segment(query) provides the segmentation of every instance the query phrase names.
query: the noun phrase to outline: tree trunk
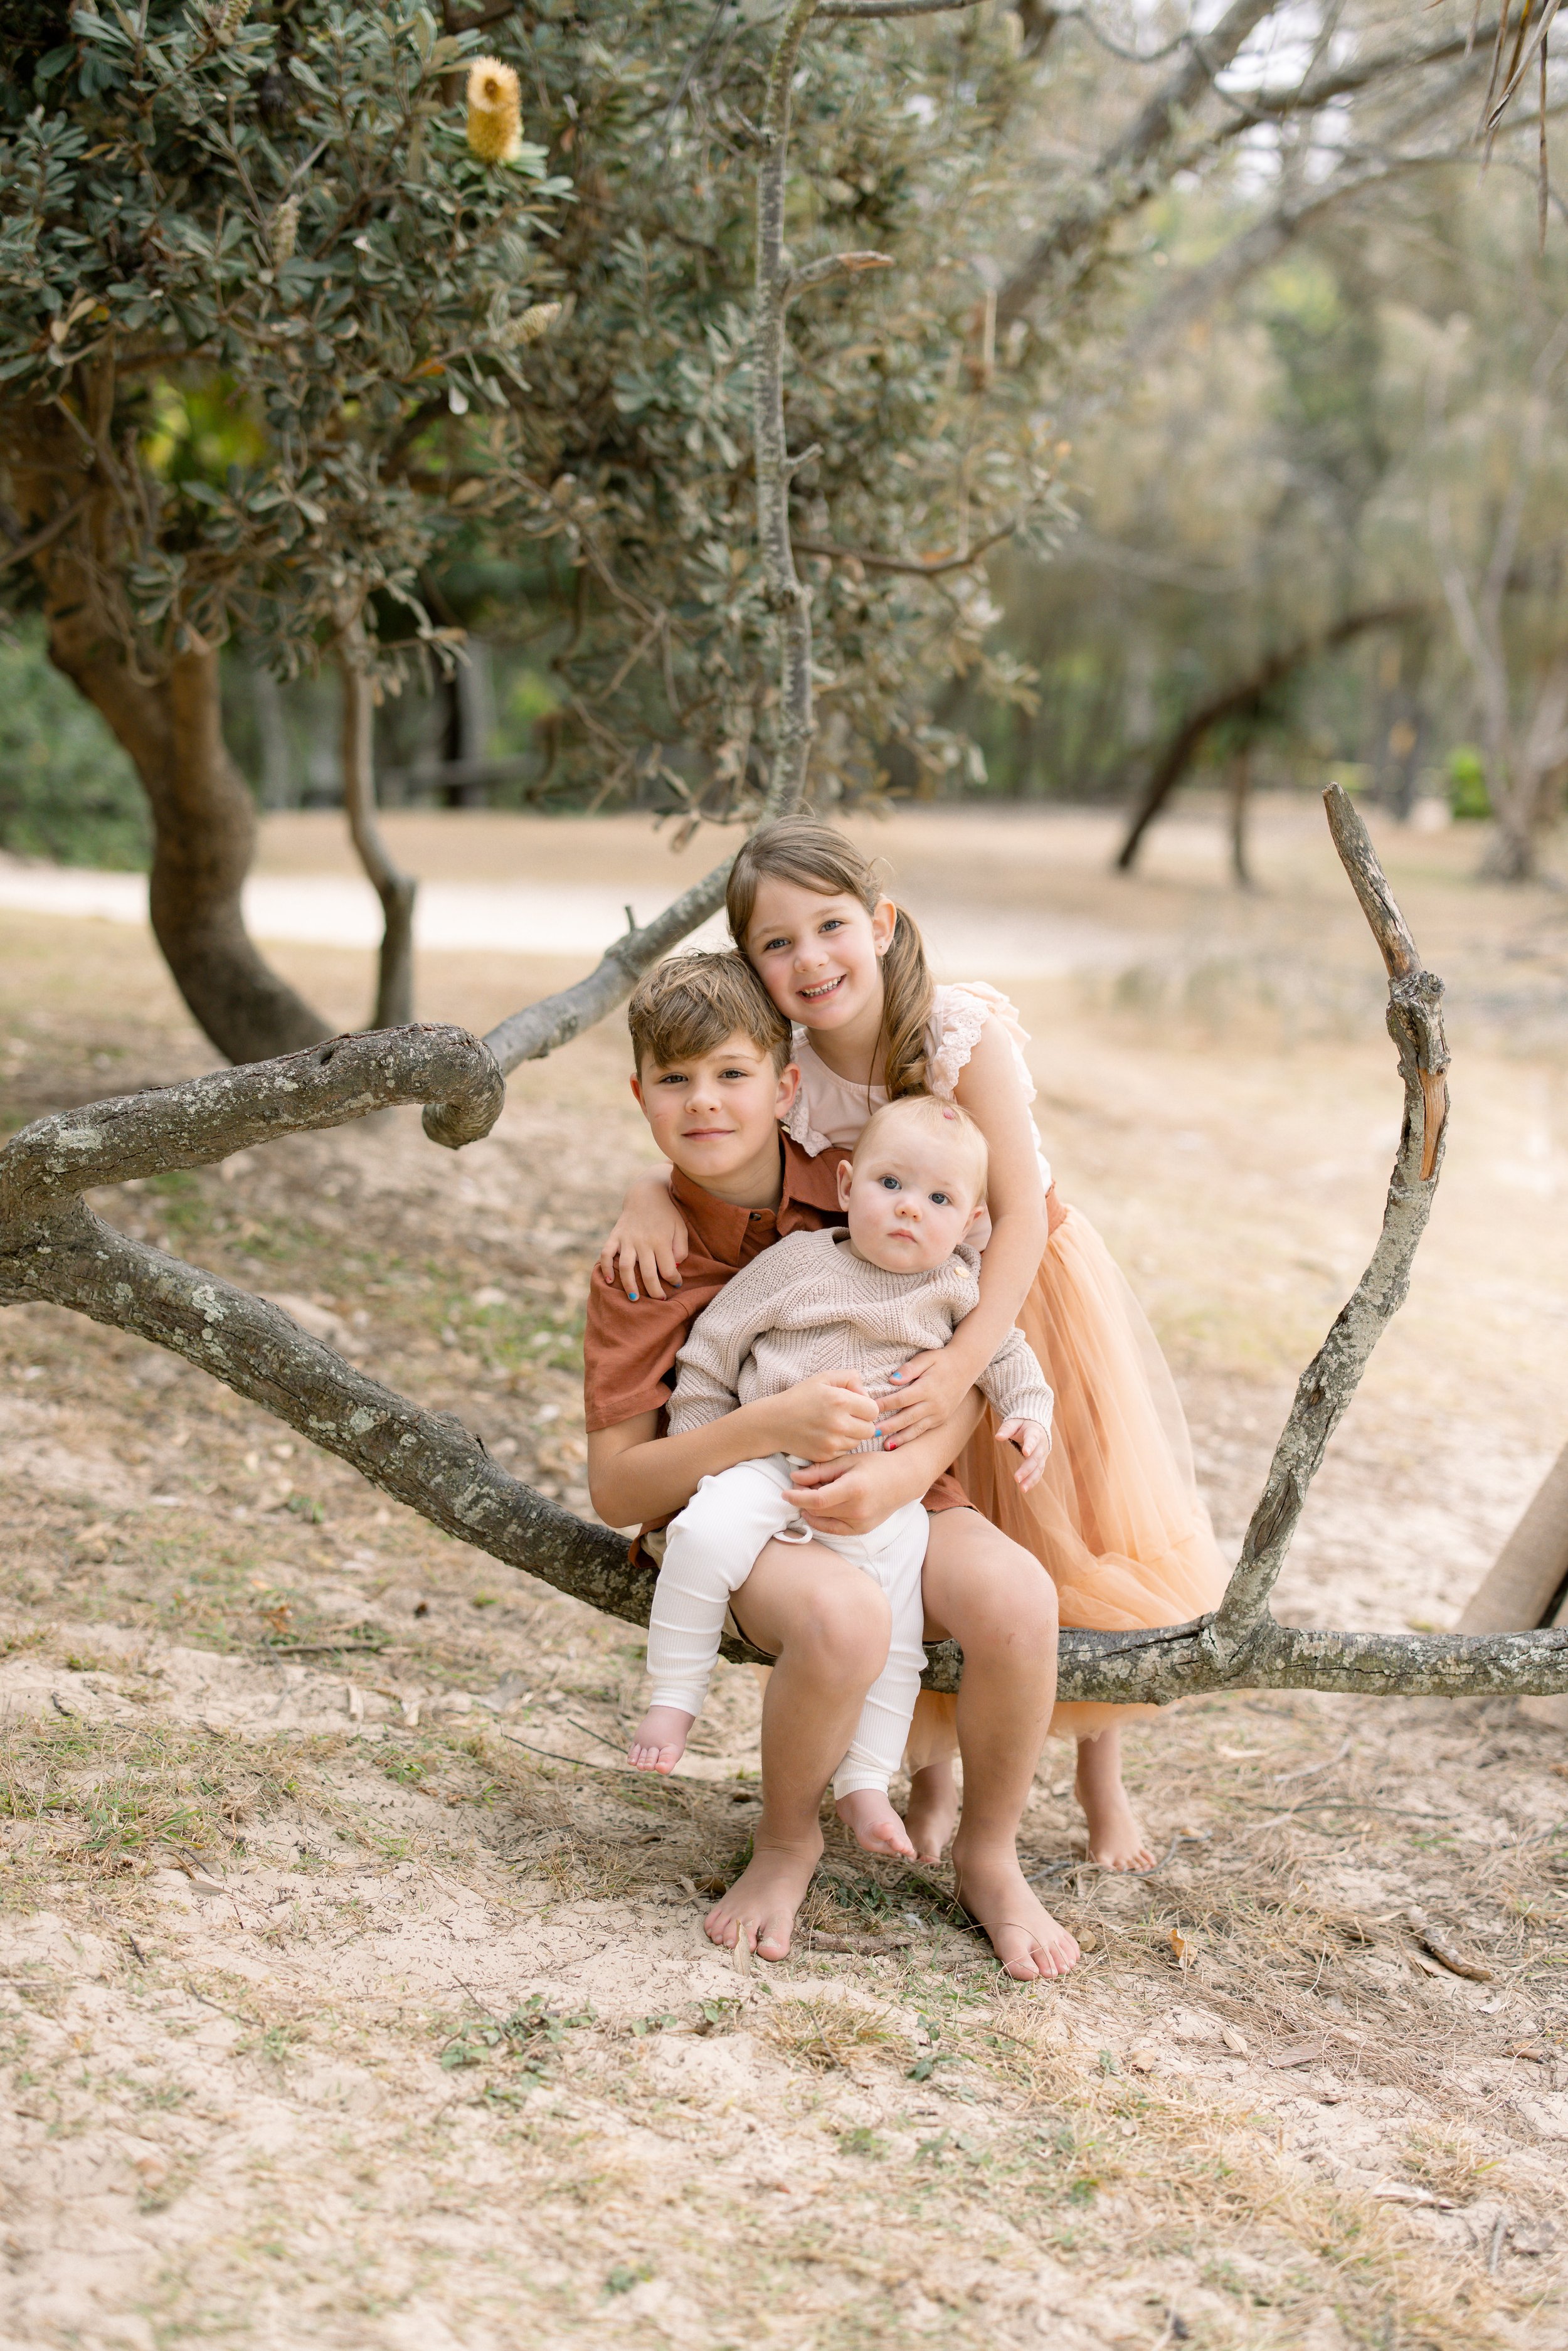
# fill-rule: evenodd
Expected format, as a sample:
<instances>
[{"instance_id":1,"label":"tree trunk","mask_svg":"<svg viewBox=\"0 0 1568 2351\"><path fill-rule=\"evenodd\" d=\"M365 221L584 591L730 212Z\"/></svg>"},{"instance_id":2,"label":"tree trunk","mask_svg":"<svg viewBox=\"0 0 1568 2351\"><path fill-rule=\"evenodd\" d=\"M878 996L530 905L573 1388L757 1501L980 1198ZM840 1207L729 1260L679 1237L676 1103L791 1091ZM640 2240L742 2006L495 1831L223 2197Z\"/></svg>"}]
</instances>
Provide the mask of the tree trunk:
<instances>
[{"instance_id":1,"label":"tree trunk","mask_svg":"<svg viewBox=\"0 0 1568 2351\"><path fill-rule=\"evenodd\" d=\"M1478 878L1518 885L1537 879L1538 868L1536 844L1532 830L1501 812L1498 801L1494 799L1494 832L1478 870Z\"/></svg>"},{"instance_id":2,"label":"tree trunk","mask_svg":"<svg viewBox=\"0 0 1568 2351\"><path fill-rule=\"evenodd\" d=\"M176 654L164 679L147 684L133 675L120 647L94 624L89 607L50 595L47 606L51 659L100 713L134 763L150 804L155 833L149 905L154 935L190 1011L212 1043L232 1062L244 1064L300 1049L330 1034L329 1027L263 959L245 929L240 893L255 847L256 816L249 793L228 755L222 735L217 652L210 649Z\"/></svg>"},{"instance_id":3,"label":"tree trunk","mask_svg":"<svg viewBox=\"0 0 1568 2351\"><path fill-rule=\"evenodd\" d=\"M280 810L291 805L293 760L278 681L260 662L253 661L248 664L260 756L261 801L265 810Z\"/></svg>"},{"instance_id":4,"label":"tree trunk","mask_svg":"<svg viewBox=\"0 0 1568 2351\"><path fill-rule=\"evenodd\" d=\"M350 651L342 660L342 772L344 804L355 849L382 904L384 933L380 955L377 996L371 1026L376 1029L403 1027L413 1021L413 957L415 882L396 868L378 825L373 764L373 701L371 682L363 671L354 665Z\"/></svg>"},{"instance_id":5,"label":"tree trunk","mask_svg":"<svg viewBox=\"0 0 1568 2351\"><path fill-rule=\"evenodd\" d=\"M110 490L93 477L60 419L34 408L17 423L6 453L15 503L28 526L46 524L76 484L86 483L66 528L32 559L42 593L50 659L99 713L133 762L149 801L154 837L149 902L153 933L190 1011L212 1043L232 1062L245 1063L298 1050L329 1035L328 1026L264 961L245 929L240 893L255 845L256 817L249 793L229 756L223 737L217 650L191 636L166 668L141 674L127 654L129 630L115 627L105 606L123 560L123 521Z\"/></svg>"},{"instance_id":6,"label":"tree trunk","mask_svg":"<svg viewBox=\"0 0 1568 2351\"><path fill-rule=\"evenodd\" d=\"M1250 788L1252 753L1250 746L1243 746L1235 752L1231 760L1229 820L1230 831L1230 852L1233 879L1239 887L1249 890L1254 886L1248 858L1247 831Z\"/></svg>"},{"instance_id":7,"label":"tree trunk","mask_svg":"<svg viewBox=\"0 0 1568 2351\"><path fill-rule=\"evenodd\" d=\"M1464 1633L1485 1634L1534 1629L1552 1625L1568 1593L1568 1447L1564 1447L1459 1618L1457 1629Z\"/></svg>"}]
</instances>

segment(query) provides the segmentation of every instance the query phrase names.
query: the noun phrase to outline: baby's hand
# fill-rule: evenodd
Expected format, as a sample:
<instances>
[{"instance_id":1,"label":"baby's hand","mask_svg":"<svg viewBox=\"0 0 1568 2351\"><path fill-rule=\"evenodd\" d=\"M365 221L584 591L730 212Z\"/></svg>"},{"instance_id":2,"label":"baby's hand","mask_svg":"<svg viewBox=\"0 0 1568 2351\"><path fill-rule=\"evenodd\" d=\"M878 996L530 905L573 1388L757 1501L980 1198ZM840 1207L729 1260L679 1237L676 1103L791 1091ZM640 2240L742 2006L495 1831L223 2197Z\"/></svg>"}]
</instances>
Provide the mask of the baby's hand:
<instances>
[{"instance_id":1,"label":"baby's hand","mask_svg":"<svg viewBox=\"0 0 1568 2351\"><path fill-rule=\"evenodd\" d=\"M1011 1443L1023 1457L1015 1479L1021 1491L1030 1491L1040 1479L1049 1449L1047 1431L1039 1424L1030 1420L1014 1417L1008 1420L997 1430L998 1443Z\"/></svg>"},{"instance_id":2,"label":"baby's hand","mask_svg":"<svg viewBox=\"0 0 1568 2351\"><path fill-rule=\"evenodd\" d=\"M682 1285L678 1268L689 1251L689 1231L670 1196L667 1175L650 1171L632 1179L619 1217L599 1257L599 1270L606 1282L619 1280L633 1301L643 1293L662 1300L665 1294L662 1282L678 1290Z\"/></svg>"}]
</instances>

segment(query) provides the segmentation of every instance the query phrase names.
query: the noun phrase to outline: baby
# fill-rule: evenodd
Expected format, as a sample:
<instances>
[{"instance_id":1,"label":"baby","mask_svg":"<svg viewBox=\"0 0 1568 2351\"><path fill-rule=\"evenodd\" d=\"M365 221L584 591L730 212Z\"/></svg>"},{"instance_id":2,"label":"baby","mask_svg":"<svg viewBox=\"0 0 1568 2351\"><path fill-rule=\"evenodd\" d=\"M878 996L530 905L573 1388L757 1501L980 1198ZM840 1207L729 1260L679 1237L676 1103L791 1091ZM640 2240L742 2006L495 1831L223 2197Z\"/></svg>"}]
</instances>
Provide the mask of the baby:
<instances>
[{"instance_id":1,"label":"baby","mask_svg":"<svg viewBox=\"0 0 1568 2351\"><path fill-rule=\"evenodd\" d=\"M827 1371L856 1371L873 1397L890 1391L891 1375L918 1352L944 1345L978 1301L977 1252L966 1238L983 1219L988 1156L984 1137L966 1112L928 1096L900 1097L874 1113L837 1178L848 1229L798 1233L779 1242L736 1274L697 1320L680 1352L667 1427L674 1437ZM653 1699L628 1752L632 1765L668 1771L679 1758L705 1696L732 1593L745 1582L768 1540L825 1542L873 1578L888 1597L892 1623L887 1665L867 1696L855 1737L832 1782L838 1812L867 1850L912 1851L889 1799L925 1663L921 1582L929 1523L923 1505L911 1501L863 1536L810 1533L790 1505L791 1460L780 1453L708 1475L670 1528L650 1618L648 1657ZM1015 1330L998 1350L978 1384L1003 1421L997 1433L1024 1457L1016 1479L1026 1492L1040 1480L1046 1456L1053 1399L1031 1349Z\"/></svg>"}]
</instances>

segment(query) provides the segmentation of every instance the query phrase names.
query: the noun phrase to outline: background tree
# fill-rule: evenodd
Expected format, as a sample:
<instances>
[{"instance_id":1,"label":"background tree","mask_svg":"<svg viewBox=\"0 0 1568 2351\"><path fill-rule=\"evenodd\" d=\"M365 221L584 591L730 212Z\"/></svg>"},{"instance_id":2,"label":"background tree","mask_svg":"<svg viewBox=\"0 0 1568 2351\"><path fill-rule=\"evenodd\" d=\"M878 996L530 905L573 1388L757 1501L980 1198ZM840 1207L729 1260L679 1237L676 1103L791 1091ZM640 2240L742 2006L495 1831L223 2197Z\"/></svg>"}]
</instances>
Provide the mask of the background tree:
<instances>
[{"instance_id":1,"label":"background tree","mask_svg":"<svg viewBox=\"0 0 1568 2351\"><path fill-rule=\"evenodd\" d=\"M239 920L250 821L221 729L217 649L232 636L266 674L332 667L351 634L373 700L460 664L465 624L530 635L549 683L532 790L579 805L630 795L699 818L754 813L777 717L765 664L775 618L750 557L748 297L758 119L777 12L684 0L450 11L446 21L310 0L187 6L153 0L111 13L22 0L8 66L0 185L0 426L15 596L43 605L53 657L103 711L137 765L154 815L153 922L190 1005L219 1048L242 1059L314 1034L321 1024L261 963ZM1004 547L1044 555L1060 534L1065 413L1102 402L1145 354L1217 298L1212 256L1129 319L1148 210L1193 183L1261 219L1230 238L1228 288L1341 206L1346 216L1463 151L1488 66L1455 11L1428 12L1416 35L1365 4L1312 26L1263 0L1239 0L1202 39L1001 4L937 11L910 0L844 0L800 84L784 213L795 267L846 247L892 262L820 284L789 321L790 532L816 610L821 710L810 756L816 797L977 781L983 769L932 676L958 680L995 712L1021 706L1025 669L997 623L988 561ZM519 78L524 137L512 161L486 161L465 139L464 68L484 37ZM384 903L402 904L372 849Z\"/></svg>"}]
</instances>

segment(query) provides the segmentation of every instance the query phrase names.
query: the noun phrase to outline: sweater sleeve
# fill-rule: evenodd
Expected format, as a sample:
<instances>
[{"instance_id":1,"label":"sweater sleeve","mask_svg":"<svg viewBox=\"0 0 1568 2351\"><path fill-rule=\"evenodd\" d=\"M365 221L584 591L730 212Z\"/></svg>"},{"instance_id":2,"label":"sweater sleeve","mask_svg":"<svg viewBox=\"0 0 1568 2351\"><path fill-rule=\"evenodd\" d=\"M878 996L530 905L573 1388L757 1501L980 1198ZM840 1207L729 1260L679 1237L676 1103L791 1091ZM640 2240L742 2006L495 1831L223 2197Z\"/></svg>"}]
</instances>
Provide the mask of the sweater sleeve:
<instances>
[{"instance_id":1,"label":"sweater sleeve","mask_svg":"<svg viewBox=\"0 0 1568 2351\"><path fill-rule=\"evenodd\" d=\"M1050 1434L1054 1400L1036 1355L1019 1331L1010 1331L977 1381L977 1385L1001 1418L1024 1418L1037 1423Z\"/></svg>"},{"instance_id":2,"label":"sweater sleeve","mask_svg":"<svg viewBox=\"0 0 1568 2351\"><path fill-rule=\"evenodd\" d=\"M667 1432L674 1437L709 1424L738 1407L738 1375L759 1334L772 1326L779 1297L795 1266L794 1241L815 1237L793 1236L764 1252L732 1278L697 1318L676 1357L676 1382L667 1410Z\"/></svg>"}]
</instances>

